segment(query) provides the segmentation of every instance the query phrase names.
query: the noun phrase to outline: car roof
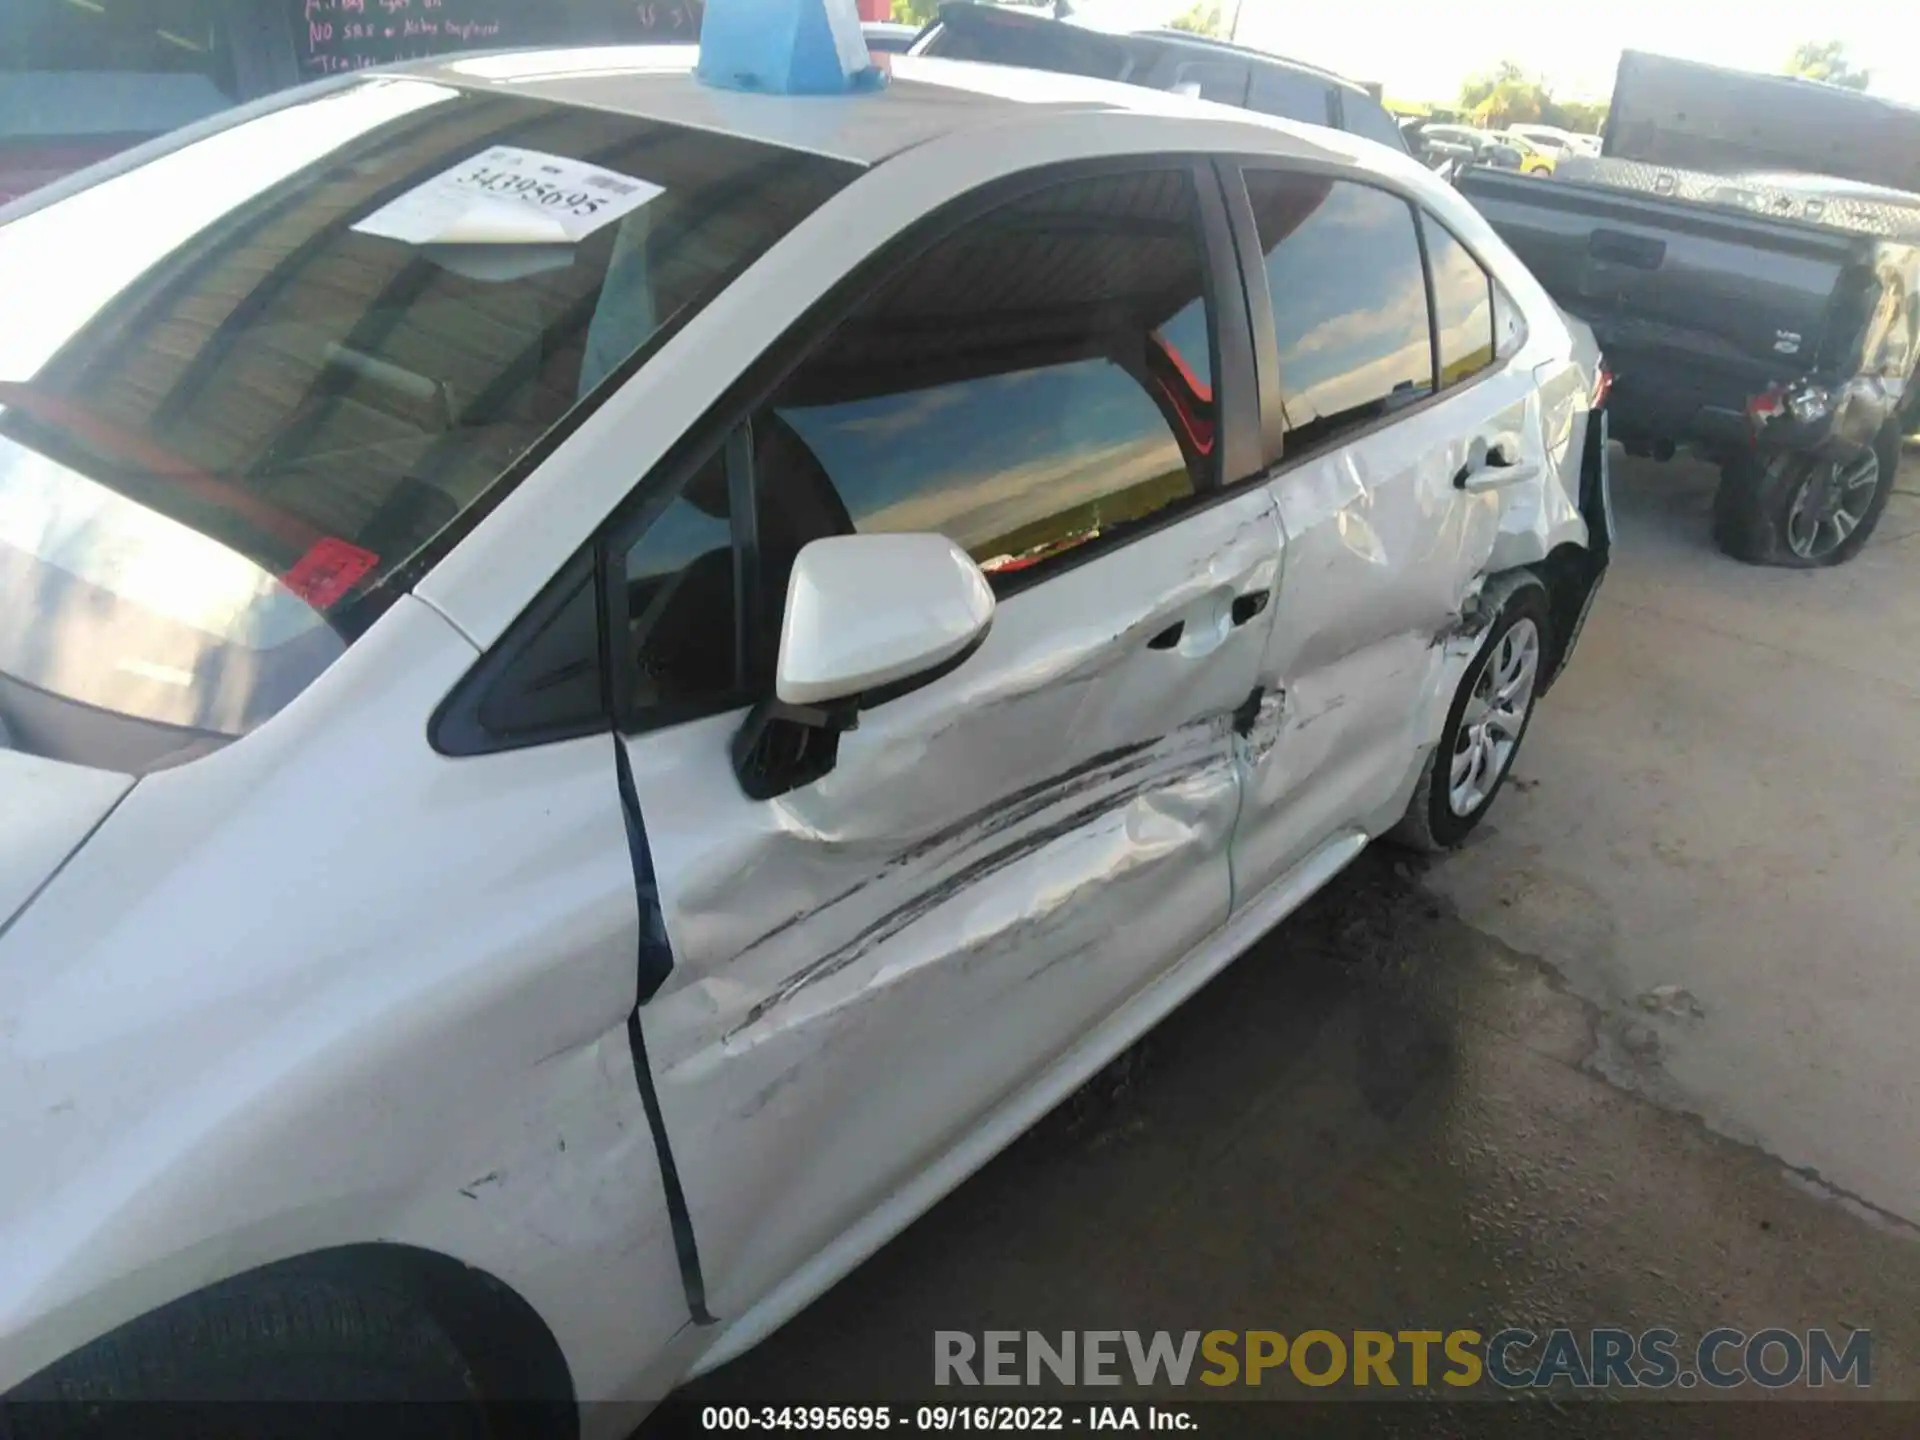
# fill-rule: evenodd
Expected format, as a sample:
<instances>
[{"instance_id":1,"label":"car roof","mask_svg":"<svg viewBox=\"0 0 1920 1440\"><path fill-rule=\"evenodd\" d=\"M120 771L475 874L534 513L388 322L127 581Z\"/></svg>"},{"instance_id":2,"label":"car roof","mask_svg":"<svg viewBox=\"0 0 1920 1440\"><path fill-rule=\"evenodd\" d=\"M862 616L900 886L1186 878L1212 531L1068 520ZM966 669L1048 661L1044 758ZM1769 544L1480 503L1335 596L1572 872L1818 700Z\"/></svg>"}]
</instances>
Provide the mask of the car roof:
<instances>
[{"instance_id":1,"label":"car roof","mask_svg":"<svg viewBox=\"0 0 1920 1440\"><path fill-rule=\"evenodd\" d=\"M747 138L869 165L951 134L1072 113L1120 112L1193 116L1198 107L1224 117L1241 117L1243 112L1121 82L963 61L895 55L882 57L891 79L883 90L834 96L791 96L748 93L708 86L692 74L699 50L693 46L612 46L496 52L418 62L380 72L621 113Z\"/></svg>"}]
</instances>

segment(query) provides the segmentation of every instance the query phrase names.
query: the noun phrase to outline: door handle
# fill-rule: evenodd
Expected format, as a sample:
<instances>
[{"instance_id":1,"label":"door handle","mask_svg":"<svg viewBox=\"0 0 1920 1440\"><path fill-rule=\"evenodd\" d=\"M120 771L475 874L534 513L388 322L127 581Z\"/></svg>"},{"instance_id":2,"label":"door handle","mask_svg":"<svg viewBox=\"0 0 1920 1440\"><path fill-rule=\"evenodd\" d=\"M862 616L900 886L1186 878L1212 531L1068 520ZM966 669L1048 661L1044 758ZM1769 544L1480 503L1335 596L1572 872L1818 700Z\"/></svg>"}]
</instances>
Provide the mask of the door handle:
<instances>
[{"instance_id":1,"label":"door handle","mask_svg":"<svg viewBox=\"0 0 1920 1440\"><path fill-rule=\"evenodd\" d=\"M1231 606L1231 624L1236 627L1246 624L1264 611L1270 601L1270 591L1264 589L1246 593L1236 597Z\"/></svg>"}]
</instances>

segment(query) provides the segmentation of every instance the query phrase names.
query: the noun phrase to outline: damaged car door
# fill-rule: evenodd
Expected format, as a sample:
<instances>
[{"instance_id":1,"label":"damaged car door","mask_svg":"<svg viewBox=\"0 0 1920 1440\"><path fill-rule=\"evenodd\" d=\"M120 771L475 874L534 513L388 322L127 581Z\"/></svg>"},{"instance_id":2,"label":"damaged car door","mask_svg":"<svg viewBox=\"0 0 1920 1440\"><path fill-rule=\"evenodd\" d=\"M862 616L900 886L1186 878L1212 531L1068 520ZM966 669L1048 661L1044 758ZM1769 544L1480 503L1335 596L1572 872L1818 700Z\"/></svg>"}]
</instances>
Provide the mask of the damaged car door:
<instances>
[{"instance_id":1,"label":"damaged car door","mask_svg":"<svg viewBox=\"0 0 1920 1440\"><path fill-rule=\"evenodd\" d=\"M1499 534L1501 493L1538 480L1544 463L1533 379L1497 356L1492 280L1459 241L1407 199L1386 189L1310 172L1248 168L1242 224L1258 237L1242 251L1265 260L1247 267L1257 346L1275 383L1263 386L1264 427L1274 464L1269 480L1288 539L1287 573L1262 674L1263 705L1248 738L1248 794L1234 845L1235 897L1249 898L1299 864L1331 836L1377 834L1391 824L1424 743L1431 699L1448 677L1441 637L1478 587Z\"/></svg>"},{"instance_id":2,"label":"damaged car door","mask_svg":"<svg viewBox=\"0 0 1920 1440\"><path fill-rule=\"evenodd\" d=\"M1265 649L1282 543L1272 494L1259 485L1249 345L1223 207L1210 170L1161 164L1021 185L856 277L858 298L796 345L785 374L734 414L617 543L625 564L625 750L671 963L637 1017L660 1118L685 1199L693 1309L727 1321L806 1290L805 1273L864 1255L916 1213L916 1186L949 1184L1034 1117L1019 1104L1076 1060L1075 1044L1223 922L1229 911L1228 845L1240 799L1231 732ZM934 532L955 542L991 581L998 607L983 643L937 674L846 706L825 749L764 706L782 636L783 603L800 552L829 536Z\"/></svg>"}]
</instances>

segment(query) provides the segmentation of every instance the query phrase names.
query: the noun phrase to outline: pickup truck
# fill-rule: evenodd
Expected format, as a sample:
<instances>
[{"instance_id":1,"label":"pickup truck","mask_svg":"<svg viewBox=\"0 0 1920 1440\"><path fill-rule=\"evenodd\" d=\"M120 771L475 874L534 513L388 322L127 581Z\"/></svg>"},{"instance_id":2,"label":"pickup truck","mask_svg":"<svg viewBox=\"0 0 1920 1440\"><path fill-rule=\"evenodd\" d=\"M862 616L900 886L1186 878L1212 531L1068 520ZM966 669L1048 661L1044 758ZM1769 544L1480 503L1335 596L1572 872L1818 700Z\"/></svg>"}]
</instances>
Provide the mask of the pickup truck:
<instances>
[{"instance_id":1,"label":"pickup truck","mask_svg":"<svg viewBox=\"0 0 1920 1440\"><path fill-rule=\"evenodd\" d=\"M1685 444L1722 466L1713 529L1722 550L1748 563L1809 567L1843 563L1865 545L1893 488L1902 436L1920 421L1920 110L1825 85L1628 52L1622 58L1601 158L1566 157L1551 186L1480 166L1462 171L1455 181L1565 310L1592 325L1614 378L1609 408L1612 432L1631 452L1667 458Z\"/></svg>"}]
</instances>

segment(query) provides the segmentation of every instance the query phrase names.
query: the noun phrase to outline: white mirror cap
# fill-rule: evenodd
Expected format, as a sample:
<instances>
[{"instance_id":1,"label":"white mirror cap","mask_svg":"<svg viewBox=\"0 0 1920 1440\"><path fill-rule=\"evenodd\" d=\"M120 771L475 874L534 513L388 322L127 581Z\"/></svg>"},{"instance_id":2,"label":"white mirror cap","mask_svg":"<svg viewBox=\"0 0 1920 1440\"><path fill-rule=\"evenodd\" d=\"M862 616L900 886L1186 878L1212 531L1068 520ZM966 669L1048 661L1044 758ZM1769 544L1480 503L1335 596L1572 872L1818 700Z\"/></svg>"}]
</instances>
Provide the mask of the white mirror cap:
<instances>
[{"instance_id":1,"label":"white mirror cap","mask_svg":"<svg viewBox=\"0 0 1920 1440\"><path fill-rule=\"evenodd\" d=\"M992 620L995 602L988 580L971 558L948 538L935 534L879 534L829 537L807 543L795 561L788 586L776 676L776 696L787 704L810 705L846 698L923 673L955 658L978 640Z\"/></svg>"}]
</instances>

